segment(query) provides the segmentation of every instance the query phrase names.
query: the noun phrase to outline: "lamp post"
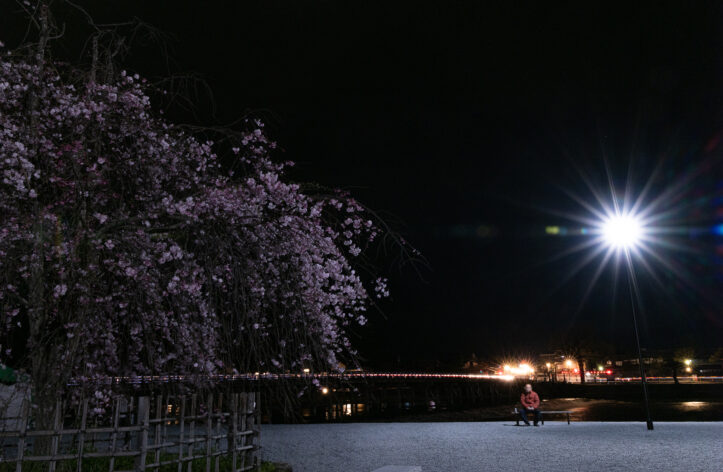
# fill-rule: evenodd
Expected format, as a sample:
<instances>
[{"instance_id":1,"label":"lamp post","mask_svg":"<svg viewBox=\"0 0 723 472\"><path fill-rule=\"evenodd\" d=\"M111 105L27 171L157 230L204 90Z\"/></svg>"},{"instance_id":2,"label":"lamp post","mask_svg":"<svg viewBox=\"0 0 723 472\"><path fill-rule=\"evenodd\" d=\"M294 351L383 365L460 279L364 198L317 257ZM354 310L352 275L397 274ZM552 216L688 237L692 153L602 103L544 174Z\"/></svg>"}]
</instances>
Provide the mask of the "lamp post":
<instances>
[{"instance_id":1,"label":"lamp post","mask_svg":"<svg viewBox=\"0 0 723 472\"><path fill-rule=\"evenodd\" d=\"M602 232L604 240L615 249L623 252L628 270L627 275L635 337L639 363L647 426L648 431L654 429L650 413L646 377L641 348L637 320L637 303L635 295L639 291L632 263L631 251L640 241L643 231L642 224L632 215L617 212L606 220L602 226Z\"/></svg>"}]
</instances>

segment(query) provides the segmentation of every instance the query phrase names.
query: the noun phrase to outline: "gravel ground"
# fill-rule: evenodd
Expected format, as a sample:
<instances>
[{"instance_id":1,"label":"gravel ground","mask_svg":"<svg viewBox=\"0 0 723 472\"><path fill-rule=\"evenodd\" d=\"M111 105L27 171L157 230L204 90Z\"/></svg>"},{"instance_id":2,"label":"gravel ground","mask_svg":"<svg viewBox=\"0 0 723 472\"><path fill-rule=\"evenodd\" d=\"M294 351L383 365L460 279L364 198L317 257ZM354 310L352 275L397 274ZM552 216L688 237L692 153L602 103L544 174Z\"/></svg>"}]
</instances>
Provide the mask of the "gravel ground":
<instances>
[{"instance_id":1,"label":"gravel ground","mask_svg":"<svg viewBox=\"0 0 723 472\"><path fill-rule=\"evenodd\" d=\"M422 467L423 472L441 471L460 472L498 471L521 471L529 468L530 472L594 471L723 472L723 422L661 422L655 424L655 431L647 432L644 423L624 422L615 423L575 422L570 425L559 422L548 422L542 427L514 427L512 422L456 423L370 423L283 425L263 425L261 432L262 457L266 460L282 461L292 464L294 472L370 472L387 465L413 465Z\"/></svg>"}]
</instances>

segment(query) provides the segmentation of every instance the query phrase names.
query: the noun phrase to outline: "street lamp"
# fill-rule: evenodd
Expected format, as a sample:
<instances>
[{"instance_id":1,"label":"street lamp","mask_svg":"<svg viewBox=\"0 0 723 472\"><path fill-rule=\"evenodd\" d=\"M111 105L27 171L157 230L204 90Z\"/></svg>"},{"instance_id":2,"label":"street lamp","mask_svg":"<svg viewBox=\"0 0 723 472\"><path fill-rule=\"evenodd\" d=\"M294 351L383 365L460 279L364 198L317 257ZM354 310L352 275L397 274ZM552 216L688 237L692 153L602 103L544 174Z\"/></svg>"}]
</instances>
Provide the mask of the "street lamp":
<instances>
[{"instance_id":1,"label":"street lamp","mask_svg":"<svg viewBox=\"0 0 723 472\"><path fill-rule=\"evenodd\" d=\"M653 430L653 424L650 413L647 389L647 384L638 331L635 294L637 290L637 283L632 263L631 250L635 249L640 243L644 234L644 228L642 223L634 214L621 212L616 209L615 213L607 218L602 225L602 238L610 248L623 253L627 263L628 271L628 284L631 302L631 309L638 355L646 416L648 430Z\"/></svg>"},{"instance_id":2,"label":"street lamp","mask_svg":"<svg viewBox=\"0 0 723 472\"><path fill-rule=\"evenodd\" d=\"M642 233L642 224L633 215L627 214L620 214L609 217L604 223L602 229L604 240L611 246L615 248L624 250L626 252L638 245L641 239Z\"/></svg>"}]
</instances>

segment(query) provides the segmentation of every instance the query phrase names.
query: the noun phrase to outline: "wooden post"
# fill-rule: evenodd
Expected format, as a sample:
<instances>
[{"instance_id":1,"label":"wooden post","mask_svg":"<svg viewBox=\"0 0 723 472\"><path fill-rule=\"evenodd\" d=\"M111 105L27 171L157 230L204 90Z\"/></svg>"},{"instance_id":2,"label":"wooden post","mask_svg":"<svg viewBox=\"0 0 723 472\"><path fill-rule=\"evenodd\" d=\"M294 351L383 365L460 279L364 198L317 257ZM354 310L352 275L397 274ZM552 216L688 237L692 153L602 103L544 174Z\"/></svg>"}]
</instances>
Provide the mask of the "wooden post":
<instances>
[{"instance_id":1,"label":"wooden post","mask_svg":"<svg viewBox=\"0 0 723 472\"><path fill-rule=\"evenodd\" d=\"M115 462L116 444L118 432L119 419L121 400L118 396L115 403L115 408L113 416L113 430L111 434L111 442L110 446L111 450L111 456L109 464L109 472L114 472Z\"/></svg>"},{"instance_id":2,"label":"wooden post","mask_svg":"<svg viewBox=\"0 0 723 472\"><path fill-rule=\"evenodd\" d=\"M156 403L156 413L155 417L156 421L154 435L154 446L161 446L162 442L161 435L161 428L162 408L165 410L166 406L163 402L163 394L158 395ZM161 447L155 447L154 462L157 465L152 468L157 471L159 468L158 464L160 463L161 451Z\"/></svg>"},{"instance_id":3,"label":"wooden post","mask_svg":"<svg viewBox=\"0 0 723 472\"><path fill-rule=\"evenodd\" d=\"M126 418L129 424L137 424L137 415L136 410L137 406L135 401L135 397L131 396L127 400ZM126 431L124 435L124 448L128 449L132 446L133 436L130 431Z\"/></svg>"},{"instance_id":4,"label":"wooden post","mask_svg":"<svg viewBox=\"0 0 723 472\"><path fill-rule=\"evenodd\" d=\"M170 395L166 395L166 401L164 405L162 418L163 417L161 432L161 444L167 444L167 426L170 422L170 418L175 417L175 409L176 411L175 398L172 402ZM168 408L169 404L171 407L171 411L169 412Z\"/></svg>"},{"instance_id":5,"label":"wooden post","mask_svg":"<svg viewBox=\"0 0 723 472\"><path fill-rule=\"evenodd\" d=\"M88 404L89 400L85 398L82 404L81 423L78 435L78 448L77 471L82 472L83 455L84 451L85 432L86 428L87 416Z\"/></svg>"},{"instance_id":6,"label":"wooden post","mask_svg":"<svg viewBox=\"0 0 723 472\"><path fill-rule=\"evenodd\" d=\"M206 439L206 472L211 472L211 454L212 452L211 447L213 428L213 417L212 413L213 407L213 394L209 393L207 397Z\"/></svg>"},{"instance_id":7,"label":"wooden post","mask_svg":"<svg viewBox=\"0 0 723 472\"><path fill-rule=\"evenodd\" d=\"M183 443L184 439L185 417L185 396L181 396L180 399L181 403L180 410L180 418L179 427L180 425L178 448L178 472L182 472L183 466L183 457L184 445Z\"/></svg>"},{"instance_id":8,"label":"wooden post","mask_svg":"<svg viewBox=\"0 0 723 472\"><path fill-rule=\"evenodd\" d=\"M62 402L59 399L56 403L56 407L54 416L53 431L53 435L51 443L51 451L50 453L51 457L49 465L49 472L55 472L56 468L56 462L55 457L58 452L59 442L59 436L62 424L61 421Z\"/></svg>"},{"instance_id":9,"label":"wooden post","mask_svg":"<svg viewBox=\"0 0 723 472\"><path fill-rule=\"evenodd\" d=\"M238 422L238 393L233 393L231 397L231 433L228 437L227 442L227 448L231 451L232 472L237 472L237 454Z\"/></svg>"},{"instance_id":10,"label":"wooden post","mask_svg":"<svg viewBox=\"0 0 723 472\"><path fill-rule=\"evenodd\" d=\"M261 463L256 453L259 448L260 440L260 396L259 392L251 393L252 400L251 405L253 409L252 414L252 422L253 420L252 428L254 432L252 442L253 447L251 451L252 456L252 460L256 470L260 471Z\"/></svg>"},{"instance_id":11,"label":"wooden post","mask_svg":"<svg viewBox=\"0 0 723 472\"><path fill-rule=\"evenodd\" d=\"M149 419L149 397L143 396L138 398L137 419L137 425L140 426L140 430L139 447L140 455L136 457L135 466L135 472L145 472L146 458L148 443Z\"/></svg>"},{"instance_id":12,"label":"wooden post","mask_svg":"<svg viewBox=\"0 0 723 472\"><path fill-rule=\"evenodd\" d=\"M221 422L223 417L223 392L218 394L217 408L219 413L216 419L216 430L215 434L214 445L215 453L218 453L220 449L220 444L219 439L221 426ZM214 472L220 472L220 461L221 455L217 454L215 457Z\"/></svg>"},{"instance_id":13,"label":"wooden post","mask_svg":"<svg viewBox=\"0 0 723 472\"><path fill-rule=\"evenodd\" d=\"M241 394L241 432L246 433L247 429L248 407L248 393L245 392ZM241 453L241 468L245 469L247 465L247 451L244 449ZM241 444L244 448L247 444L248 440L248 435L244 433L241 437Z\"/></svg>"},{"instance_id":14,"label":"wooden post","mask_svg":"<svg viewBox=\"0 0 723 472\"><path fill-rule=\"evenodd\" d=\"M197 401L196 403L197 395L193 394L191 398L191 420L189 430L189 445L188 456L191 457L194 455L195 437L195 423L196 409ZM187 466L187 472L192 472L192 461L189 460Z\"/></svg>"}]
</instances>

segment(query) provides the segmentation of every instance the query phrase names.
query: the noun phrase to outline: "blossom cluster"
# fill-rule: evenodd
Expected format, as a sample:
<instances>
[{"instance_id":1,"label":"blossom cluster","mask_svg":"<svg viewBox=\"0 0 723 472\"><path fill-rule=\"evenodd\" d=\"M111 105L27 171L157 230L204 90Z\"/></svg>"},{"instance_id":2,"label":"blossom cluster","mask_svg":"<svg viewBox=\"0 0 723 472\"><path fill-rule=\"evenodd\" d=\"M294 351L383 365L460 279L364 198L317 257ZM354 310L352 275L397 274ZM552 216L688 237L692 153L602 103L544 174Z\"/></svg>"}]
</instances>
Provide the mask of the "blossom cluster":
<instances>
[{"instance_id":1,"label":"blossom cluster","mask_svg":"<svg viewBox=\"0 0 723 472\"><path fill-rule=\"evenodd\" d=\"M112 84L72 83L54 68L35 65L0 55L0 338L2 342L0 361L19 365L42 349L53 371L81 381L105 377L165 374L203 375L226 371L289 370L312 364L325 368L336 368L339 354L351 352L346 327L364 322L370 300L363 277L354 269L354 262L377 235L378 229L360 204L340 191L329 195L304 192L300 186L287 181L285 170L291 163L277 163L272 158L275 147L259 121L248 121L228 149L197 137L154 113L141 77L123 73ZM385 280L377 280L376 296L388 296Z\"/></svg>"}]
</instances>

